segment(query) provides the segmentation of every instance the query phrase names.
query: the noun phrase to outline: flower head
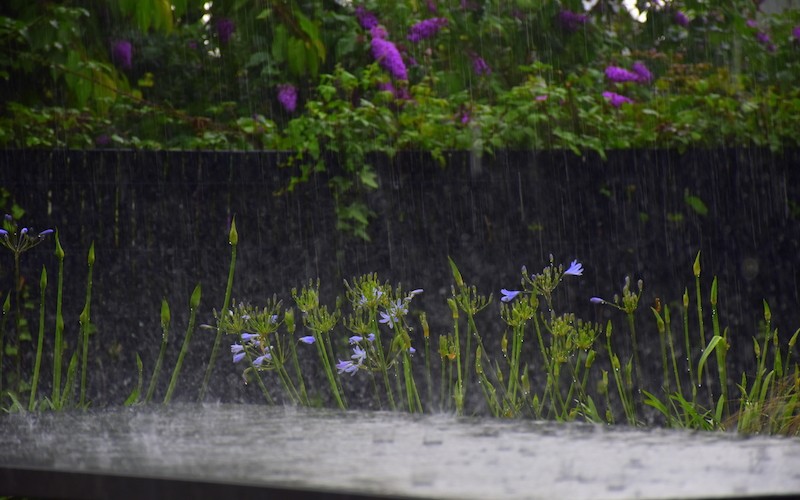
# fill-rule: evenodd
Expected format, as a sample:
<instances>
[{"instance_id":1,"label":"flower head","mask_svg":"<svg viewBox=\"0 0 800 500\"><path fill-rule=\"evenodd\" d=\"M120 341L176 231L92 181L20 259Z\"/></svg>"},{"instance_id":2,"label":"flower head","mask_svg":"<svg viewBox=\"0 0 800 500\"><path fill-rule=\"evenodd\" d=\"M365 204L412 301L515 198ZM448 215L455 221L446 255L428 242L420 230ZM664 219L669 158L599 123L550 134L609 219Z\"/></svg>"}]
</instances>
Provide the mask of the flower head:
<instances>
[{"instance_id":1,"label":"flower head","mask_svg":"<svg viewBox=\"0 0 800 500\"><path fill-rule=\"evenodd\" d=\"M304 336L299 339L299 341L310 345L310 344L314 344L316 340L314 336Z\"/></svg>"},{"instance_id":2,"label":"flower head","mask_svg":"<svg viewBox=\"0 0 800 500\"><path fill-rule=\"evenodd\" d=\"M599 297L592 297L591 299L590 297L590 302L594 304L602 304L606 302L605 300Z\"/></svg>"},{"instance_id":3,"label":"flower head","mask_svg":"<svg viewBox=\"0 0 800 500\"><path fill-rule=\"evenodd\" d=\"M795 26L792 31L792 36L794 37L795 41L800 42L800 25L796 26Z\"/></svg>"},{"instance_id":4,"label":"flower head","mask_svg":"<svg viewBox=\"0 0 800 500\"><path fill-rule=\"evenodd\" d=\"M409 41L416 43L424 39L430 38L437 34L442 27L447 26L448 22L446 18L431 18L419 22L411 26L407 37Z\"/></svg>"},{"instance_id":5,"label":"flower head","mask_svg":"<svg viewBox=\"0 0 800 500\"><path fill-rule=\"evenodd\" d=\"M603 97L608 100L611 105L618 108L624 104L628 103L631 104L635 102L631 99L622 95L613 92L607 91L602 93Z\"/></svg>"},{"instance_id":6,"label":"flower head","mask_svg":"<svg viewBox=\"0 0 800 500\"><path fill-rule=\"evenodd\" d=\"M357 372L361 365L353 363L352 361L344 361L340 360L335 366L339 373L349 373L353 375Z\"/></svg>"},{"instance_id":7,"label":"flower head","mask_svg":"<svg viewBox=\"0 0 800 500\"><path fill-rule=\"evenodd\" d=\"M633 63L631 68L633 72L637 75L637 82L644 84L648 83L653 80L652 74L646 66L641 61L637 61Z\"/></svg>"},{"instance_id":8,"label":"flower head","mask_svg":"<svg viewBox=\"0 0 800 500\"><path fill-rule=\"evenodd\" d=\"M575 32L588 23L588 16L584 14L580 14L567 10L562 10L558 15L558 20L563 30L570 32Z\"/></svg>"},{"instance_id":9,"label":"flower head","mask_svg":"<svg viewBox=\"0 0 800 500\"><path fill-rule=\"evenodd\" d=\"M292 113L295 111L297 103L297 91L296 87L290 84L282 84L278 86L278 100L287 112Z\"/></svg>"},{"instance_id":10,"label":"flower head","mask_svg":"<svg viewBox=\"0 0 800 500\"><path fill-rule=\"evenodd\" d=\"M221 44L226 44L229 42L230 38L236 29L235 23L231 19L223 17L217 20L215 24L215 28Z\"/></svg>"},{"instance_id":11,"label":"flower head","mask_svg":"<svg viewBox=\"0 0 800 500\"><path fill-rule=\"evenodd\" d=\"M375 27L379 25L377 17L371 12L367 10L362 6L357 6L355 9L355 15L358 21L362 28L366 30L370 30Z\"/></svg>"},{"instance_id":12,"label":"flower head","mask_svg":"<svg viewBox=\"0 0 800 500\"><path fill-rule=\"evenodd\" d=\"M500 290L501 294L503 295L500 300L503 302L510 302L518 296L521 292L521 291L502 289Z\"/></svg>"},{"instance_id":13,"label":"flower head","mask_svg":"<svg viewBox=\"0 0 800 500\"><path fill-rule=\"evenodd\" d=\"M674 14L673 19L673 21L677 24L683 27L687 27L688 26L690 22L686 14L680 11L678 11Z\"/></svg>"},{"instance_id":14,"label":"flower head","mask_svg":"<svg viewBox=\"0 0 800 500\"><path fill-rule=\"evenodd\" d=\"M483 58L474 54L472 57L472 64L474 73L479 76L491 74L492 70Z\"/></svg>"},{"instance_id":15,"label":"flower head","mask_svg":"<svg viewBox=\"0 0 800 500\"><path fill-rule=\"evenodd\" d=\"M120 40L112 43L111 53L112 61L120 67L124 69L131 69L132 65L132 45L130 41L124 40Z\"/></svg>"},{"instance_id":16,"label":"flower head","mask_svg":"<svg viewBox=\"0 0 800 500\"><path fill-rule=\"evenodd\" d=\"M360 347L357 346L353 348L353 355L351 355L351 359L352 359L357 362L357 364L361 365L366 358L366 351Z\"/></svg>"},{"instance_id":17,"label":"flower head","mask_svg":"<svg viewBox=\"0 0 800 500\"><path fill-rule=\"evenodd\" d=\"M620 67L614 66L608 66L605 70L605 75L608 80L616 83L633 82L639 81L640 76L636 73Z\"/></svg>"},{"instance_id":18,"label":"flower head","mask_svg":"<svg viewBox=\"0 0 800 500\"><path fill-rule=\"evenodd\" d=\"M393 42L373 36L371 43L372 54L376 61L395 78L399 80L407 80L408 76L406 67L398 50Z\"/></svg>"}]
</instances>

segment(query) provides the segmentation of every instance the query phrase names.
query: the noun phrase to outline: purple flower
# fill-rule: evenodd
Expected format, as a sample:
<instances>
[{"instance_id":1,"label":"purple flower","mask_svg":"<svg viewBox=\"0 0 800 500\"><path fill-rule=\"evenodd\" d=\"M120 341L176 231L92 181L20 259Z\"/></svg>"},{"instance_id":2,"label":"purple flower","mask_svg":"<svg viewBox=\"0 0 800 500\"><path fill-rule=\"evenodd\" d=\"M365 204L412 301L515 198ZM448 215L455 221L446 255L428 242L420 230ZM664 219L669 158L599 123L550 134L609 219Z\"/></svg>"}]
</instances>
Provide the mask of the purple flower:
<instances>
[{"instance_id":1,"label":"purple flower","mask_svg":"<svg viewBox=\"0 0 800 500\"><path fill-rule=\"evenodd\" d=\"M673 19L673 21L677 24L683 27L688 27L688 26L690 22L687 16L683 12L679 11L678 11L674 14Z\"/></svg>"},{"instance_id":2,"label":"purple flower","mask_svg":"<svg viewBox=\"0 0 800 500\"><path fill-rule=\"evenodd\" d=\"M111 142L111 138L106 134L101 134L95 138L95 145L100 147L109 145Z\"/></svg>"},{"instance_id":3,"label":"purple flower","mask_svg":"<svg viewBox=\"0 0 800 500\"><path fill-rule=\"evenodd\" d=\"M758 26L757 21L753 19L748 19L746 22L746 26L752 29L756 29Z\"/></svg>"},{"instance_id":4,"label":"purple flower","mask_svg":"<svg viewBox=\"0 0 800 500\"><path fill-rule=\"evenodd\" d=\"M479 76L484 75L488 75L492 72L490 67L482 57L473 54L472 59L472 64L474 73Z\"/></svg>"},{"instance_id":5,"label":"purple flower","mask_svg":"<svg viewBox=\"0 0 800 500\"><path fill-rule=\"evenodd\" d=\"M381 318L379 321L379 323L388 325L390 329L392 329L395 321L396 321L396 318L392 315L382 311L380 313Z\"/></svg>"},{"instance_id":6,"label":"purple flower","mask_svg":"<svg viewBox=\"0 0 800 500\"><path fill-rule=\"evenodd\" d=\"M606 91L602 93L603 97L609 101L612 106L619 108L623 104L628 103L632 104L634 101L629 98L613 92Z\"/></svg>"},{"instance_id":7,"label":"purple flower","mask_svg":"<svg viewBox=\"0 0 800 500\"><path fill-rule=\"evenodd\" d=\"M470 122L471 118L469 112L470 111L464 110L461 114L460 121L462 125L466 125Z\"/></svg>"},{"instance_id":8,"label":"purple flower","mask_svg":"<svg viewBox=\"0 0 800 500\"><path fill-rule=\"evenodd\" d=\"M231 344L231 352L233 356L233 363L237 363L241 361L245 356L244 347L239 344Z\"/></svg>"},{"instance_id":9,"label":"purple flower","mask_svg":"<svg viewBox=\"0 0 800 500\"><path fill-rule=\"evenodd\" d=\"M259 335L257 334L245 332L241 334L241 339L246 342L255 342L259 339Z\"/></svg>"},{"instance_id":10,"label":"purple flower","mask_svg":"<svg viewBox=\"0 0 800 500\"><path fill-rule=\"evenodd\" d=\"M435 13L437 12L437 8L436 1L434 0L426 0L426 4L429 12L431 13Z\"/></svg>"},{"instance_id":11,"label":"purple flower","mask_svg":"<svg viewBox=\"0 0 800 500\"><path fill-rule=\"evenodd\" d=\"M385 39L388 35L387 31L381 26L379 25L370 29L370 34L372 38L376 38Z\"/></svg>"},{"instance_id":12,"label":"purple flower","mask_svg":"<svg viewBox=\"0 0 800 500\"><path fill-rule=\"evenodd\" d=\"M634 82L639 81L640 76L633 72L620 67L614 66L608 66L605 70L605 75L607 79L613 82L619 83L630 82Z\"/></svg>"},{"instance_id":13,"label":"purple flower","mask_svg":"<svg viewBox=\"0 0 800 500\"><path fill-rule=\"evenodd\" d=\"M590 297L590 302L594 304L604 304L606 301L604 299L597 297L592 297L591 299Z\"/></svg>"},{"instance_id":14,"label":"purple flower","mask_svg":"<svg viewBox=\"0 0 800 500\"><path fill-rule=\"evenodd\" d=\"M38 234L38 237L41 238L54 232L53 229L47 229L42 231Z\"/></svg>"},{"instance_id":15,"label":"purple flower","mask_svg":"<svg viewBox=\"0 0 800 500\"><path fill-rule=\"evenodd\" d=\"M313 336L304 336L299 339L299 341L310 345L310 344L314 344L316 340Z\"/></svg>"},{"instance_id":16,"label":"purple flower","mask_svg":"<svg viewBox=\"0 0 800 500\"><path fill-rule=\"evenodd\" d=\"M564 270L564 275L582 276L583 272L583 267L581 263L577 260L573 260L571 263L569 268L565 271Z\"/></svg>"},{"instance_id":17,"label":"purple flower","mask_svg":"<svg viewBox=\"0 0 800 500\"><path fill-rule=\"evenodd\" d=\"M261 356L258 357L253 360L253 365L258 366L262 365L265 361L267 361L271 360L271 355L267 352Z\"/></svg>"},{"instance_id":18,"label":"purple flower","mask_svg":"<svg viewBox=\"0 0 800 500\"><path fill-rule=\"evenodd\" d=\"M419 22L411 26L407 37L409 41L416 43L424 39L430 38L437 34L437 33L442 27L447 26L448 22L446 18L431 18Z\"/></svg>"},{"instance_id":19,"label":"purple flower","mask_svg":"<svg viewBox=\"0 0 800 500\"><path fill-rule=\"evenodd\" d=\"M632 66L632 70L638 77L636 81L643 84L648 83L652 81L652 74L646 66L641 61L635 61Z\"/></svg>"},{"instance_id":20,"label":"purple flower","mask_svg":"<svg viewBox=\"0 0 800 500\"><path fill-rule=\"evenodd\" d=\"M755 34L757 41L762 44L768 51L772 52L775 50L775 46L771 42L770 36L766 32L760 31Z\"/></svg>"},{"instance_id":21,"label":"purple flower","mask_svg":"<svg viewBox=\"0 0 800 500\"><path fill-rule=\"evenodd\" d=\"M132 65L132 43L126 40L121 40L113 43L111 50L112 61L120 67L124 69L131 69Z\"/></svg>"},{"instance_id":22,"label":"purple flower","mask_svg":"<svg viewBox=\"0 0 800 500\"><path fill-rule=\"evenodd\" d=\"M372 54L376 61L395 78L399 80L408 80L407 70L401 56L394 43L382 38L372 37L371 44Z\"/></svg>"},{"instance_id":23,"label":"purple flower","mask_svg":"<svg viewBox=\"0 0 800 500\"><path fill-rule=\"evenodd\" d=\"M353 348L354 355L351 355L351 359L355 360L359 366L360 365L361 365L366 358L366 351L359 347L357 346Z\"/></svg>"},{"instance_id":24,"label":"purple flower","mask_svg":"<svg viewBox=\"0 0 800 500\"><path fill-rule=\"evenodd\" d=\"M565 31L572 32L576 32L588 22L588 16L584 14L580 14L567 10L562 10L558 15L558 20L561 26Z\"/></svg>"},{"instance_id":25,"label":"purple flower","mask_svg":"<svg viewBox=\"0 0 800 500\"><path fill-rule=\"evenodd\" d=\"M500 300L503 302L510 302L515 298L521 293L521 291L502 289L500 291L503 296Z\"/></svg>"},{"instance_id":26,"label":"purple flower","mask_svg":"<svg viewBox=\"0 0 800 500\"><path fill-rule=\"evenodd\" d=\"M353 375L357 372L361 365L356 364L351 361L344 361L340 360L335 366L337 369L339 374L344 373L349 373Z\"/></svg>"},{"instance_id":27,"label":"purple flower","mask_svg":"<svg viewBox=\"0 0 800 500\"><path fill-rule=\"evenodd\" d=\"M287 112L292 113L295 111L297 103L297 88L290 84L282 84L278 86L278 100Z\"/></svg>"},{"instance_id":28,"label":"purple flower","mask_svg":"<svg viewBox=\"0 0 800 500\"><path fill-rule=\"evenodd\" d=\"M223 17L216 21L215 26L216 31L219 38L220 43L224 45L228 43L232 34L235 32L236 28L235 23L231 19Z\"/></svg>"},{"instance_id":29,"label":"purple flower","mask_svg":"<svg viewBox=\"0 0 800 500\"><path fill-rule=\"evenodd\" d=\"M795 26L792 31L792 36L796 39L794 40L800 42L800 25L796 26Z\"/></svg>"},{"instance_id":30,"label":"purple flower","mask_svg":"<svg viewBox=\"0 0 800 500\"><path fill-rule=\"evenodd\" d=\"M543 102L547 100L548 99L548 95L539 95L535 97L535 100L539 102Z\"/></svg>"},{"instance_id":31,"label":"purple flower","mask_svg":"<svg viewBox=\"0 0 800 500\"><path fill-rule=\"evenodd\" d=\"M370 30L378 26L379 24L377 17L371 12L367 10L362 6L357 6L355 10L355 15L358 21L362 28L366 30Z\"/></svg>"},{"instance_id":32,"label":"purple flower","mask_svg":"<svg viewBox=\"0 0 800 500\"><path fill-rule=\"evenodd\" d=\"M0 236L7 238L8 238L8 231L4 230L5 229L0 229Z\"/></svg>"}]
</instances>

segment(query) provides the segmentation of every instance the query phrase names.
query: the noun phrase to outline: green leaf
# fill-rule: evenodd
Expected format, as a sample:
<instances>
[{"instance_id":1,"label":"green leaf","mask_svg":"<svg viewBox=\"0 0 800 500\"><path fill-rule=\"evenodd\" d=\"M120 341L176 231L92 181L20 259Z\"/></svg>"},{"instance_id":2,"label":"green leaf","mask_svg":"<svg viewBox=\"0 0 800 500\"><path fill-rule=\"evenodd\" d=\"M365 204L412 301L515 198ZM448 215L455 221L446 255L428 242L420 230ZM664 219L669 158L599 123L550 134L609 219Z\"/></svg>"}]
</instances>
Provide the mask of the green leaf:
<instances>
[{"instance_id":1,"label":"green leaf","mask_svg":"<svg viewBox=\"0 0 800 500\"><path fill-rule=\"evenodd\" d=\"M702 355L699 361L698 366L698 379L699 381L702 377L703 368L709 356L719 343L724 340L722 336L716 335L712 337L712 338Z\"/></svg>"},{"instance_id":2,"label":"green leaf","mask_svg":"<svg viewBox=\"0 0 800 500\"><path fill-rule=\"evenodd\" d=\"M143 381L143 364L140 357L137 352L136 359L138 375L138 382L136 386L128 397L123 404L126 406L131 406L137 403L140 395Z\"/></svg>"},{"instance_id":3,"label":"green leaf","mask_svg":"<svg viewBox=\"0 0 800 500\"><path fill-rule=\"evenodd\" d=\"M691 208L698 214L702 216L706 216L709 210L704 202L697 196L691 195L686 192L684 199L686 204Z\"/></svg>"}]
</instances>

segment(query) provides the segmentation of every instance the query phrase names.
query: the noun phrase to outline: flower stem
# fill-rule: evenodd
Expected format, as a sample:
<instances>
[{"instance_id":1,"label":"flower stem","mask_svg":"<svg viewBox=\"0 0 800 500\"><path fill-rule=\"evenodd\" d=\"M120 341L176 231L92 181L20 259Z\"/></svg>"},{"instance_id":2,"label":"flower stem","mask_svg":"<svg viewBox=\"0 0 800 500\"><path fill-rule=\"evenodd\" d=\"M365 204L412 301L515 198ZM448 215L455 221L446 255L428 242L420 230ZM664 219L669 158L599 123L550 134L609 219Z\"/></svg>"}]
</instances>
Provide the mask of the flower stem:
<instances>
[{"instance_id":1,"label":"flower stem","mask_svg":"<svg viewBox=\"0 0 800 500\"><path fill-rule=\"evenodd\" d=\"M195 288L190 299L190 317L185 337L175 366L171 378L163 403L166 406L171 400L183 362L188 350L189 345L194 329L197 311L201 298L201 286L199 282Z\"/></svg>"},{"instance_id":2,"label":"flower stem","mask_svg":"<svg viewBox=\"0 0 800 500\"><path fill-rule=\"evenodd\" d=\"M46 269L43 265L40 281L40 304L39 327L36 356L28 406L28 411L32 412L34 410L40 370L43 346L45 314L45 293L47 285L47 276Z\"/></svg>"}]
</instances>

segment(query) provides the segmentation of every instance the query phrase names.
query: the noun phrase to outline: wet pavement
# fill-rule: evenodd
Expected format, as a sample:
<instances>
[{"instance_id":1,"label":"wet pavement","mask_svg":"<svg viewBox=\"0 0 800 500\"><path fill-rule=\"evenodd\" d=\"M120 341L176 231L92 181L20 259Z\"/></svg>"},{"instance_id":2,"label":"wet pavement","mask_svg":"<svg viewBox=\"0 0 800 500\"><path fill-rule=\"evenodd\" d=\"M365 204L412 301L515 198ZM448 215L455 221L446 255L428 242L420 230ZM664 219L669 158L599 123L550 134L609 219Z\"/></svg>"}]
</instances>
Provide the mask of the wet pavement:
<instances>
[{"instance_id":1,"label":"wet pavement","mask_svg":"<svg viewBox=\"0 0 800 500\"><path fill-rule=\"evenodd\" d=\"M585 424L465 418L443 415L417 417L383 412L344 412L249 405L176 405L168 408L152 407L55 414L6 415L0 418L0 495L21 495L57 498L189 498L361 498L546 499L561 498L622 499L766 497L800 495L800 439L655 429L646 430Z\"/></svg>"}]
</instances>

